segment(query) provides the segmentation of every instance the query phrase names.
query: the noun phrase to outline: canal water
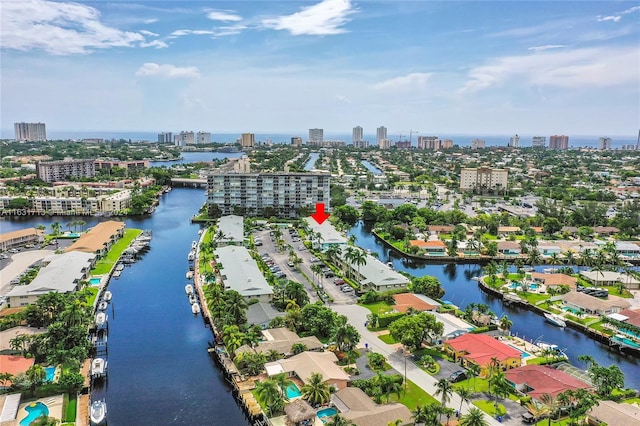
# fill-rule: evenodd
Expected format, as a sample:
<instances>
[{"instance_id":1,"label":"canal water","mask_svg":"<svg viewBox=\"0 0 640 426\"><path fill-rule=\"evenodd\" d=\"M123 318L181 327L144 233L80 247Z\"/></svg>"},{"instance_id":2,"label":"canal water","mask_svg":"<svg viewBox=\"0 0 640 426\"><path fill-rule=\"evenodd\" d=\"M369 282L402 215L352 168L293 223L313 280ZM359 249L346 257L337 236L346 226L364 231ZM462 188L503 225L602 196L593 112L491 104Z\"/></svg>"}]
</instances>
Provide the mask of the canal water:
<instances>
[{"instance_id":1,"label":"canal water","mask_svg":"<svg viewBox=\"0 0 640 426\"><path fill-rule=\"evenodd\" d=\"M307 161L304 166L304 170L309 171L315 168L315 163L316 163L320 155L318 152L312 152L309 154L309 158Z\"/></svg>"},{"instance_id":2,"label":"canal water","mask_svg":"<svg viewBox=\"0 0 640 426\"><path fill-rule=\"evenodd\" d=\"M609 349L607 345L601 344L570 328L558 328L546 322L543 317L527 310L503 306L501 300L481 291L473 277L481 275L481 268L477 265L449 264L429 264L414 262L407 259L398 257L374 237L364 224L360 222L350 230L348 234L356 236L355 244L378 255L382 262L391 262L395 270L406 272L414 276L432 275L438 278L446 292L443 298L463 308L471 302L487 304L499 316L505 314L513 321L512 332L520 337L556 344L565 351L572 363L580 368L586 369L587 365L577 359L579 355L587 354L592 356L600 365L607 366L614 364L618 365L625 375L625 383L627 387L640 390L640 360L634 357L621 355ZM548 266L535 267L540 270Z\"/></svg>"},{"instance_id":3,"label":"canal water","mask_svg":"<svg viewBox=\"0 0 640 426\"><path fill-rule=\"evenodd\" d=\"M188 265L187 256L193 240L197 239L198 226L190 224L190 217L198 211L205 199L205 192L197 189L177 188L164 196L152 217L126 220L127 227L153 230L153 237L150 250L136 263L125 269L119 279L112 279L108 288L114 295L108 311L108 379L92 391L92 399L106 399L109 425L249 425L233 396L229 386L207 350L212 338L211 330L204 325L202 318L193 316L184 289ZM24 220L0 222L2 232L43 224L49 229L50 224L57 221L65 228L65 224L78 218L55 217L49 218L32 217ZM90 227L99 221L92 218L83 218Z\"/></svg>"},{"instance_id":4,"label":"canal water","mask_svg":"<svg viewBox=\"0 0 640 426\"><path fill-rule=\"evenodd\" d=\"M381 175L382 173L382 171L367 160L361 160L361 162L372 174L377 175Z\"/></svg>"}]
</instances>

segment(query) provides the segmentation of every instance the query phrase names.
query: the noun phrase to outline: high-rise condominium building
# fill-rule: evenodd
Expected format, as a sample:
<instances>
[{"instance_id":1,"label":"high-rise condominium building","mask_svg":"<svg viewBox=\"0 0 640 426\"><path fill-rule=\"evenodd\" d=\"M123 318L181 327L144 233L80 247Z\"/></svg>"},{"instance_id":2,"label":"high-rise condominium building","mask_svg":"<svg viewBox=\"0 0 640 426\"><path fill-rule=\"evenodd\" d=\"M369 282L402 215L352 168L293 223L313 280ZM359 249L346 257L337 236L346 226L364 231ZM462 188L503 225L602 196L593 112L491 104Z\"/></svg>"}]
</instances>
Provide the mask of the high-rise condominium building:
<instances>
[{"instance_id":1,"label":"high-rise condominium building","mask_svg":"<svg viewBox=\"0 0 640 426\"><path fill-rule=\"evenodd\" d=\"M599 140L599 144L598 146L600 150L611 150L612 146L612 139L608 137L600 137Z\"/></svg>"},{"instance_id":2,"label":"high-rise condominium building","mask_svg":"<svg viewBox=\"0 0 640 426\"><path fill-rule=\"evenodd\" d=\"M158 134L158 143L173 143L173 136L172 132L163 132Z\"/></svg>"},{"instance_id":3,"label":"high-rise condominium building","mask_svg":"<svg viewBox=\"0 0 640 426\"><path fill-rule=\"evenodd\" d=\"M418 149L431 150L437 151L441 149L442 145L442 141L436 136L418 136Z\"/></svg>"},{"instance_id":4,"label":"high-rise condominium building","mask_svg":"<svg viewBox=\"0 0 640 426\"><path fill-rule=\"evenodd\" d=\"M196 144L211 144L211 133L207 132L203 132L201 131L197 133L196 138Z\"/></svg>"},{"instance_id":5,"label":"high-rise condominium building","mask_svg":"<svg viewBox=\"0 0 640 426\"><path fill-rule=\"evenodd\" d=\"M569 143L569 137L565 135L554 135L549 137L549 148L551 149L564 150L568 149Z\"/></svg>"},{"instance_id":6,"label":"high-rise condominium building","mask_svg":"<svg viewBox=\"0 0 640 426\"><path fill-rule=\"evenodd\" d=\"M293 146L300 147L302 144L302 138L300 137L292 137L291 140L291 145Z\"/></svg>"},{"instance_id":7,"label":"high-rise condominium building","mask_svg":"<svg viewBox=\"0 0 640 426\"><path fill-rule=\"evenodd\" d=\"M174 135L174 141L175 145L179 146L183 146L196 143L195 142L195 135L193 131L181 131L180 134Z\"/></svg>"},{"instance_id":8,"label":"high-rise condominium building","mask_svg":"<svg viewBox=\"0 0 640 426\"><path fill-rule=\"evenodd\" d=\"M378 145L380 149L389 149L392 147L393 143L392 139L382 138L378 144Z\"/></svg>"},{"instance_id":9,"label":"high-rise condominium building","mask_svg":"<svg viewBox=\"0 0 640 426\"><path fill-rule=\"evenodd\" d=\"M19 123L14 123L15 140L20 141L25 141L29 142L38 141L46 141L46 127L44 123L29 123L21 122Z\"/></svg>"},{"instance_id":10,"label":"high-rise condominium building","mask_svg":"<svg viewBox=\"0 0 640 426\"><path fill-rule=\"evenodd\" d=\"M383 126L377 128L376 133L376 141L377 145L381 148L383 148L382 144L381 146L382 141L387 139L387 128Z\"/></svg>"},{"instance_id":11,"label":"high-rise condominium building","mask_svg":"<svg viewBox=\"0 0 640 426\"><path fill-rule=\"evenodd\" d=\"M471 142L471 148L474 149L481 149L486 147L486 141L481 139L473 139Z\"/></svg>"},{"instance_id":12,"label":"high-rise condominium building","mask_svg":"<svg viewBox=\"0 0 640 426\"><path fill-rule=\"evenodd\" d=\"M247 148L254 147L255 145L255 134L251 133L242 133L241 138L241 145L243 148Z\"/></svg>"},{"instance_id":13,"label":"high-rise condominium building","mask_svg":"<svg viewBox=\"0 0 640 426\"><path fill-rule=\"evenodd\" d=\"M94 177L96 173L95 160L89 159L64 159L66 160L44 162L40 161L36 162L36 173L38 178L46 182L52 182L68 180L69 178L90 177Z\"/></svg>"},{"instance_id":14,"label":"high-rise condominium building","mask_svg":"<svg viewBox=\"0 0 640 426\"><path fill-rule=\"evenodd\" d=\"M546 145L546 137L542 136L534 136L532 139L532 147L535 148L544 148Z\"/></svg>"},{"instance_id":15,"label":"high-rise condominium building","mask_svg":"<svg viewBox=\"0 0 640 426\"><path fill-rule=\"evenodd\" d=\"M324 140L323 133L323 129L317 128L312 128L314 129L309 129L309 137L308 141L310 145L322 145L322 144Z\"/></svg>"},{"instance_id":16,"label":"high-rise condominium building","mask_svg":"<svg viewBox=\"0 0 640 426\"><path fill-rule=\"evenodd\" d=\"M519 148L520 146L520 138L517 134L513 136L510 139L508 146L514 148Z\"/></svg>"},{"instance_id":17,"label":"high-rise condominium building","mask_svg":"<svg viewBox=\"0 0 640 426\"><path fill-rule=\"evenodd\" d=\"M442 149L449 149L453 148L453 140L449 139L445 139L442 143Z\"/></svg>"},{"instance_id":18,"label":"high-rise condominium building","mask_svg":"<svg viewBox=\"0 0 640 426\"><path fill-rule=\"evenodd\" d=\"M467 190L471 190L478 193L484 193L490 191L506 191L508 183L508 170L504 169L499 169L487 167L482 167L478 168L462 168L460 178L460 188L462 191Z\"/></svg>"},{"instance_id":19,"label":"high-rise condominium building","mask_svg":"<svg viewBox=\"0 0 640 426\"><path fill-rule=\"evenodd\" d=\"M355 146L356 145L364 140L363 135L363 129L361 126L357 126L353 128L352 133L352 142Z\"/></svg>"},{"instance_id":20,"label":"high-rise condominium building","mask_svg":"<svg viewBox=\"0 0 640 426\"><path fill-rule=\"evenodd\" d=\"M327 209L329 205L330 173L222 173L212 172L208 176L208 192L207 201L210 214L215 215L239 214L261 216L299 217L313 212L317 203L324 203Z\"/></svg>"}]
</instances>

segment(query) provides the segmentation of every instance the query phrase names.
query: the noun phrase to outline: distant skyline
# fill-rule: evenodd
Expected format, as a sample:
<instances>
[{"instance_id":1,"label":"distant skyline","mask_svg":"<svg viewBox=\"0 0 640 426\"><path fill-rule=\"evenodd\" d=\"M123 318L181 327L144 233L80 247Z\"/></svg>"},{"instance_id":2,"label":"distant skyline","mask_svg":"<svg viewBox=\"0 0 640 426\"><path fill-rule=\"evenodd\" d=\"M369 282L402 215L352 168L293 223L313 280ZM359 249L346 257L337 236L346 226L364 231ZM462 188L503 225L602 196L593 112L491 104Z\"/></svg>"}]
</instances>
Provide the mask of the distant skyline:
<instances>
[{"instance_id":1,"label":"distant skyline","mask_svg":"<svg viewBox=\"0 0 640 426\"><path fill-rule=\"evenodd\" d=\"M7 0L0 2L1 126L3 138L13 131L13 122L45 122L49 131L128 131L147 132L201 130L217 133L296 133L306 141L305 128L323 128L326 134L350 134L353 127L362 126L367 136L380 126L388 127L389 137L417 129L420 135L454 134L499 135L552 135L635 136L640 126L640 2L613 1L565 2L508 1L494 2L380 1L318 0L307 2L285 1L171 1L57 2L41 0Z\"/></svg>"}]
</instances>

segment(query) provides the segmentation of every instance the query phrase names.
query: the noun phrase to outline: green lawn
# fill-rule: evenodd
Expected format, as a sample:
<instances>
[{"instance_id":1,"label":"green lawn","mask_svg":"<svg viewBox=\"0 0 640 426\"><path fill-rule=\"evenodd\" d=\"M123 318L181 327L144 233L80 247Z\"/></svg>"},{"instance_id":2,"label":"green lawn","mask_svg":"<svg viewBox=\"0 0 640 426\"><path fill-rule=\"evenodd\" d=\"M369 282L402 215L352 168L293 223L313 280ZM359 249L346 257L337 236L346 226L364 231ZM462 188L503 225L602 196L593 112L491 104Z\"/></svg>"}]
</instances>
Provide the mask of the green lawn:
<instances>
[{"instance_id":1,"label":"green lawn","mask_svg":"<svg viewBox=\"0 0 640 426\"><path fill-rule=\"evenodd\" d=\"M362 305L364 307L368 309L373 313L379 315L383 314L388 311L392 310L392 309L391 305L390 305L385 302L377 302L377 303Z\"/></svg>"},{"instance_id":2,"label":"green lawn","mask_svg":"<svg viewBox=\"0 0 640 426\"><path fill-rule=\"evenodd\" d=\"M422 356L426 355L430 355L435 359L442 359L449 360L449 358L447 354L437 349L433 348L423 348L425 347L413 352L413 355L419 360Z\"/></svg>"},{"instance_id":3,"label":"green lawn","mask_svg":"<svg viewBox=\"0 0 640 426\"><path fill-rule=\"evenodd\" d=\"M467 388L474 392L488 392L488 380L476 377L477 378L471 378L458 382L452 386L457 389L462 388ZM473 384L475 380L475 385Z\"/></svg>"},{"instance_id":4,"label":"green lawn","mask_svg":"<svg viewBox=\"0 0 640 426\"><path fill-rule=\"evenodd\" d=\"M90 294L86 302L87 306L93 306L99 291L99 287L90 286L85 288L85 291Z\"/></svg>"},{"instance_id":5,"label":"green lawn","mask_svg":"<svg viewBox=\"0 0 640 426\"><path fill-rule=\"evenodd\" d=\"M413 411L417 406L434 403L439 404L439 402L432 396L427 393L410 380L407 380L407 393L401 393L401 397L398 399L396 394L392 394L389 399L390 402L399 402L406 406L409 410ZM386 402L386 398L383 398L383 402Z\"/></svg>"},{"instance_id":6,"label":"green lawn","mask_svg":"<svg viewBox=\"0 0 640 426\"><path fill-rule=\"evenodd\" d=\"M517 295L526 300L530 303L532 304L536 304L538 302L546 300L550 298L551 297L547 294L540 294L525 292L519 291L518 290Z\"/></svg>"},{"instance_id":7,"label":"green lawn","mask_svg":"<svg viewBox=\"0 0 640 426\"><path fill-rule=\"evenodd\" d=\"M392 344L396 343L396 341L391 334L384 334L378 336L379 339L388 344Z\"/></svg>"},{"instance_id":8,"label":"green lawn","mask_svg":"<svg viewBox=\"0 0 640 426\"><path fill-rule=\"evenodd\" d=\"M65 418L64 421L69 422L75 422L76 418L77 403L77 399L75 395L69 396L65 395L64 401L66 405L64 410L65 414Z\"/></svg>"},{"instance_id":9,"label":"green lawn","mask_svg":"<svg viewBox=\"0 0 640 426\"><path fill-rule=\"evenodd\" d=\"M631 404L635 404L633 403L640 405L640 398L631 398L621 401L624 403Z\"/></svg>"},{"instance_id":10,"label":"green lawn","mask_svg":"<svg viewBox=\"0 0 640 426\"><path fill-rule=\"evenodd\" d=\"M484 412L492 416L494 416L496 413L494 401L482 400L472 401L473 404ZM498 413L505 413L506 410L503 404L498 403Z\"/></svg>"},{"instance_id":11,"label":"green lawn","mask_svg":"<svg viewBox=\"0 0 640 426\"><path fill-rule=\"evenodd\" d=\"M109 273L113 266L118 260L123 252L137 236L141 234L143 230L137 229L126 229L123 237L114 244L104 258L97 262L95 267L91 272L92 275L103 275Z\"/></svg>"}]
</instances>

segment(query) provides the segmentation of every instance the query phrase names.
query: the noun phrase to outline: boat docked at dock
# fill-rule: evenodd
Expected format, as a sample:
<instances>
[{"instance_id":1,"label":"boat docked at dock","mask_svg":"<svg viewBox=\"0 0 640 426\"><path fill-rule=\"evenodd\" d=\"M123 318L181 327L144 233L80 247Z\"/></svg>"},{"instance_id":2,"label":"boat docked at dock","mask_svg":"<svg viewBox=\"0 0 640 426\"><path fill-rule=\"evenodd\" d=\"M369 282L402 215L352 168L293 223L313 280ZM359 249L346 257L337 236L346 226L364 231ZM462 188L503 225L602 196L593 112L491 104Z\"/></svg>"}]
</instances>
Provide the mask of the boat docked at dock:
<instances>
[{"instance_id":1,"label":"boat docked at dock","mask_svg":"<svg viewBox=\"0 0 640 426\"><path fill-rule=\"evenodd\" d=\"M195 241L192 241L192 243L191 247L194 251L197 247L197 241L193 240Z\"/></svg>"},{"instance_id":2,"label":"boat docked at dock","mask_svg":"<svg viewBox=\"0 0 640 426\"><path fill-rule=\"evenodd\" d=\"M194 315L198 315L200 312L200 306L196 303L195 302L191 305L192 311L192 312Z\"/></svg>"},{"instance_id":3,"label":"boat docked at dock","mask_svg":"<svg viewBox=\"0 0 640 426\"><path fill-rule=\"evenodd\" d=\"M96 400L91 404L90 409L90 417L91 425L94 426L106 424L106 416L107 412L106 403L100 400Z\"/></svg>"},{"instance_id":4,"label":"boat docked at dock","mask_svg":"<svg viewBox=\"0 0 640 426\"><path fill-rule=\"evenodd\" d=\"M196 254L194 250L193 250L189 252L188 256L188 260L189 262L193 262L195 260L195 256Z\"/></svg>"},{"instance_id":5,"label":"boat docked at dock","mask_svg":"<svg viewBox=\"0 0 640 426\"><path fill-rule=\"evenodd\" d=\"M192 295L193 293L193 286L191 284L187 284L185 287L185 291L187 295Z\"/></svg>"},{"instance_id":6,"label":"boat docked at dock","mask_svg":"<svg viewBox=\"0 0 640 426\"><path fill-rule=\"evenodd\" d=\"M93 359L91 366L91 377L94 378L98 378L106 376L107 361L104 359L100 357Z\"/></svg>"},{"instance_id":7,"label":"boat docked at dock","mask_svg":"<svg viewBox=\"0 0 640 426\"><path fill-rule=\"evenodd\" d=\"M95 322L96 328L102 328L106 327L107 321L107 315L103 312L98 312L95 317Z\"/></svg>"},{"instance_id":8,"label":"boat docked at dock","mask_svg":"<svg viewBox=\"0 0 640 426\"><path fill-rule=\"evenodd\" d=\"M98 310L101 311L105 311L107 309L108 305L108 303L106 301L102 300L98 305Z\"/></svg>"},{"instance_id":9,"label":"boat docked at dock","mask_svg":"<svg viewBox=\"0 0 640 426\"><path fill-rule=\"evenodd\" d=\"M186 273L186 279L191 280L193 278L194 272L190 270Z\"/></svg>"},{"instance_id":10,"label":"boat docked at dock","mask_svg":"<svg viewBox=\"0 0 640 426\"><path fill-rule=\"evenodd\" d=\"M104 295L103 297L105 301L109 303L111 301L112 297L112 293L109 291L105 291Z\"/></svg>"},{"instance_id":11,"label":"boat docked at dock","mask_svg":"<svg viewBox=\"0 0 640 426\"><path fill-rule=\"evenodd\" d=\"M566 327L566 323L564 319L560 316L552 313L545 313L544 315L547 321L548 322L552 324L562 328Z\"/></svg>"}]
</instances>

